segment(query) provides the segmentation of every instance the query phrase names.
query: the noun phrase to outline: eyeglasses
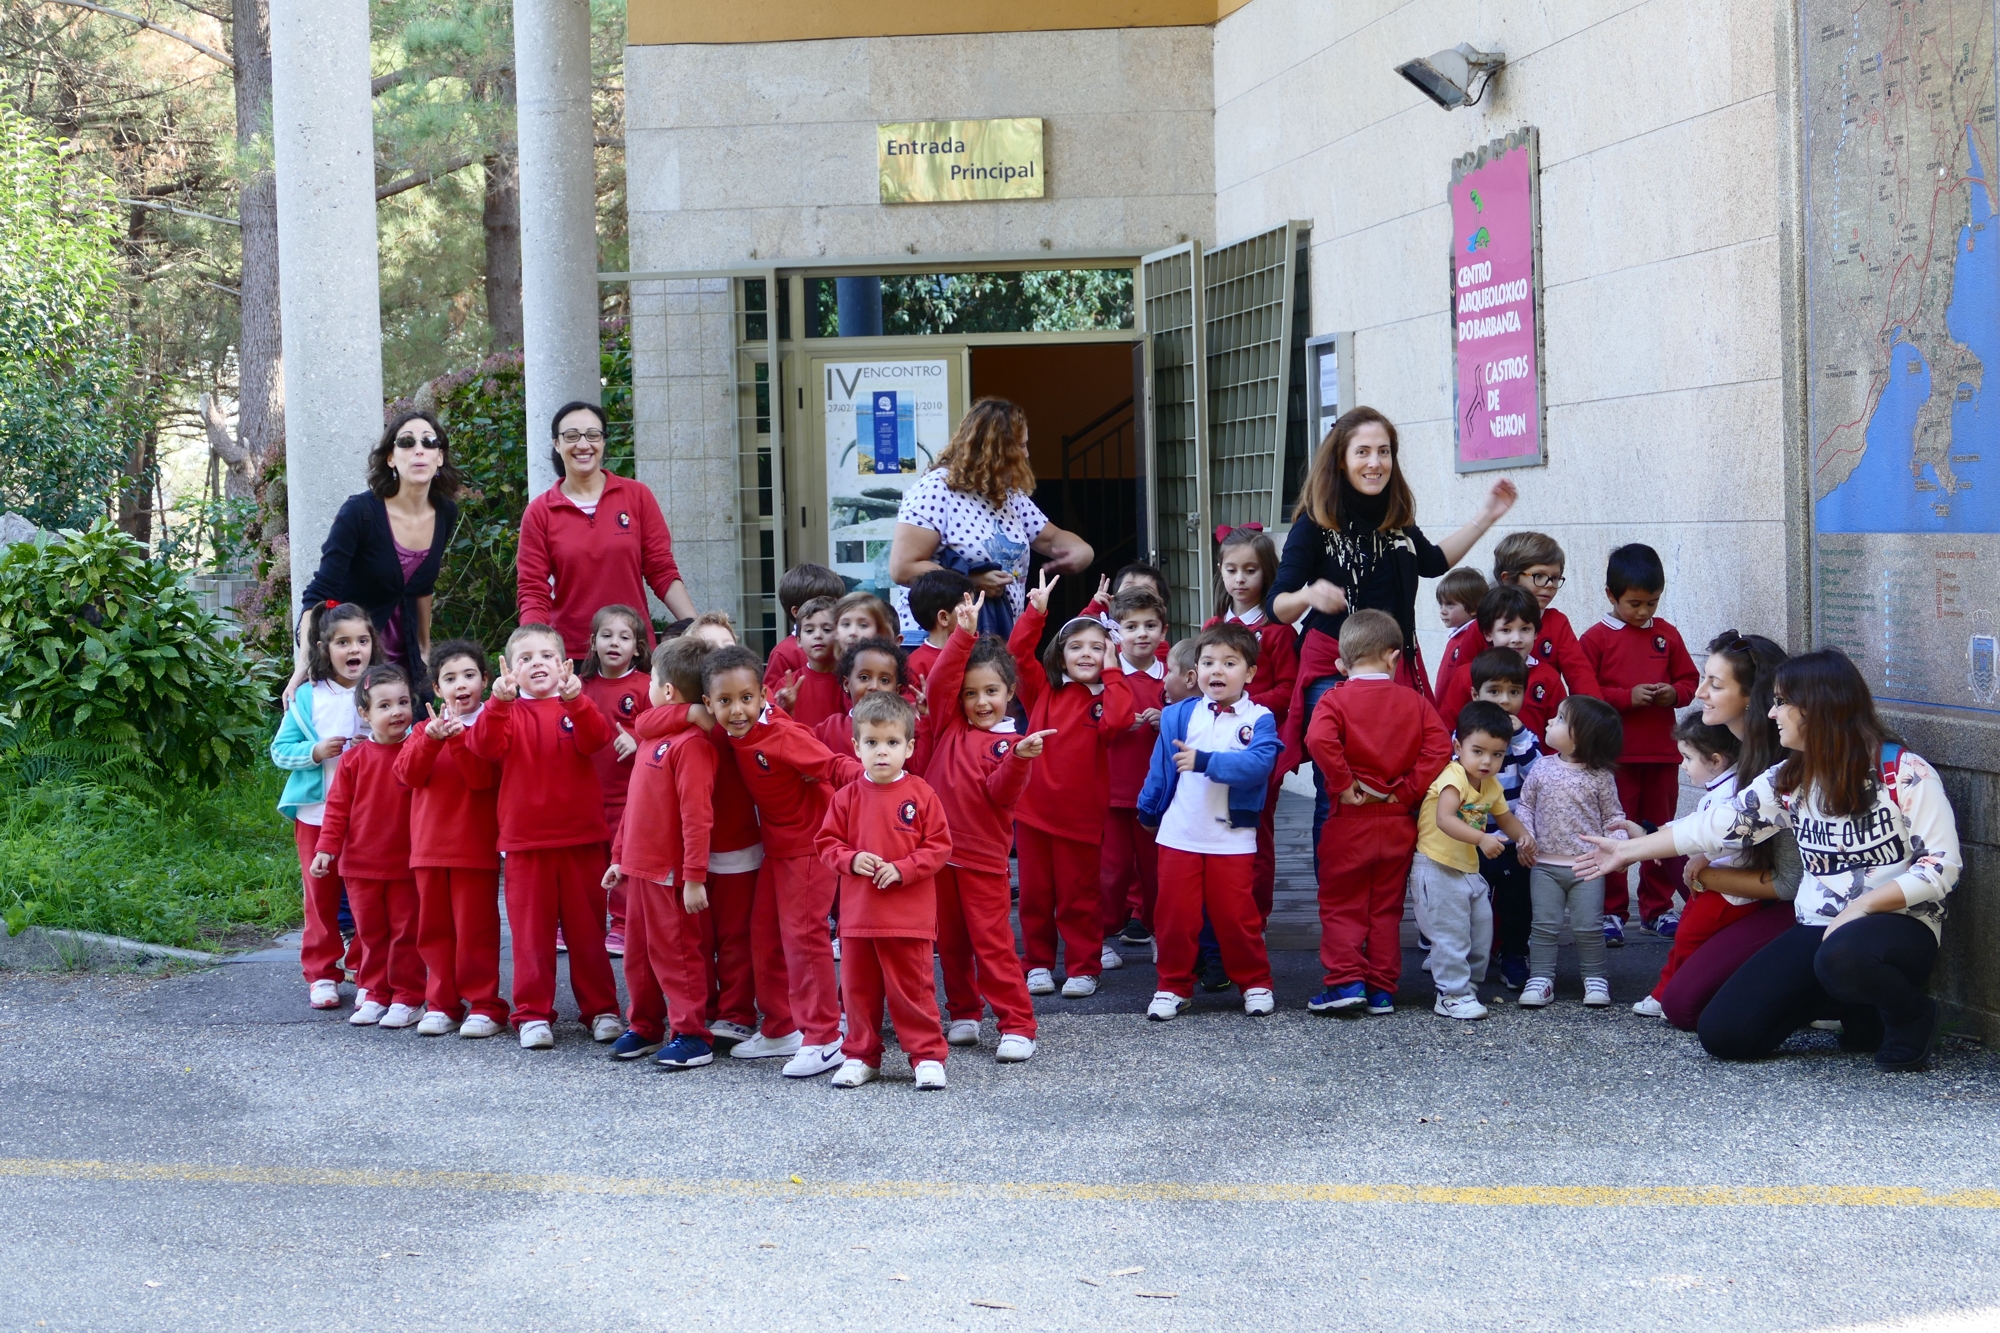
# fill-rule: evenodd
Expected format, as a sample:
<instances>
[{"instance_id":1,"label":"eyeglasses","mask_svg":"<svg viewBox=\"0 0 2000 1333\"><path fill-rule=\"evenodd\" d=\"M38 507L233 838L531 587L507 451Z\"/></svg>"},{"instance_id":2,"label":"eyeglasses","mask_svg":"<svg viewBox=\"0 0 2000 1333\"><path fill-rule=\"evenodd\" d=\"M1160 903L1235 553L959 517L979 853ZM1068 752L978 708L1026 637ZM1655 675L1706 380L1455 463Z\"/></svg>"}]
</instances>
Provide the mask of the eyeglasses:
<instances>
[{"instance_id":1,"label":"eyeglasses","mask_svg":"<svg viewBox=\"0 0 2000 1333\"><path fill-rule=\"evenodd\" d=\"M394 446L399 449L433 448L438 447L438 438L434 435L426 435L398 434L394 440Z\"/></svg>"},{"instance_id":2,"label":"eyeglasses","mask_svg":"<svg viewBox=\"0 0 2000 1333\"><path fill-rule=\"evenodd\" d=\"M1567 580L1561 575L1529 574L1525 577L1534 587L1552 589L1561 587Z\"/></svg>"},{"instance_id":3,"label":"eyeglasses","mask_svg":"<svg viewBox=\"0 0 2000 1333\"><path fill-rule=\"evenodd\" d=\"M559 439L565 444L573 445L580 442L587 442L600 445L605 439L605 434L601 429L591 428L583 430L571 429L560 432Z\"/></svg>"},{"instance_id":4,"label":"eyeglasses","mask_svg":"<svg viewBox=\"0 0 2000 1333\"><path fill-rule=\"evenodd\" d=\"M1721 652L1751 652L1751 646L1748 640L1733 630L1725 631L1721 639L1720 647L1714 650Z\"/></svg>"}]
</instances>

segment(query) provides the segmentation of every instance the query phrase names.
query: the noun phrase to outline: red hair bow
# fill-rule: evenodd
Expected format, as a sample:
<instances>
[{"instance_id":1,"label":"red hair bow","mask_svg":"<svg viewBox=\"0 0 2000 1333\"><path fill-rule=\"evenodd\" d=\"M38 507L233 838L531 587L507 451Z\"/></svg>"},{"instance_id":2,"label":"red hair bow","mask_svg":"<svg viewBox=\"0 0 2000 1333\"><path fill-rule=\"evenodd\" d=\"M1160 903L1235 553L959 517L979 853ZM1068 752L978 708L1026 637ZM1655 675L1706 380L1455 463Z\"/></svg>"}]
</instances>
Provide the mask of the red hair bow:
<instances>
[{"instance_id":1,"label":"red hair bow","mask_svg":"<svg viewBox=\"0 0 2000 1333\"><path fill-rule=\"evenodd\" d=\"M1236 532L1247 532L1260 533L1264 530L1262 524L1254 521L1232 527L1226 524L1218 524L1214 531L1214 538L1218 545L1226 541L1229 536Z\"/></svg>"}]
</instances>

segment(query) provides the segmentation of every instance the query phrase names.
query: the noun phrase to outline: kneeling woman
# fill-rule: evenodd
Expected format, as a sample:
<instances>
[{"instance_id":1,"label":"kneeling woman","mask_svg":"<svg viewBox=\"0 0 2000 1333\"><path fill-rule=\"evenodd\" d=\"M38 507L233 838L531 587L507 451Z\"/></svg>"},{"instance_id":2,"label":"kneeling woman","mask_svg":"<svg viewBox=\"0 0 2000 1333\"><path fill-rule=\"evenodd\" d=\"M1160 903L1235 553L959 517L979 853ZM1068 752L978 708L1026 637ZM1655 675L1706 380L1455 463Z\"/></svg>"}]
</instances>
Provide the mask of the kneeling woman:
<instances>
[{"instance_id":1,"label":"kneeling woman","mask_svg":"<svg viewBox=\"0 0 2000 1333\"><path fill-rule=\"evenodd\" d=\"M1618 873L1639 860L1743 850L1789 829L1795 836L1805 872L1794 903L1796 924L1754 955L1719 990L1699 1019L1698 1037L1712 1056L1753 1060L1772 1053L1793 1031L1821 1018L1841 1018L1843 1049L1876 1052L1877 1066L1888 1071L1925 1068L1938 1035L1938 1006L1925 990L1936 957L1946 897L1962 864L1954 815L1936 772L1925 760L1889 739L1860 672L1842 652L1828 649L1788 659L1777 670L1771 713L1787 756L1731 799L1628 843L1595 838L1594 870L1579 866L1578 874Z\"/></svg>"}]
</instances>

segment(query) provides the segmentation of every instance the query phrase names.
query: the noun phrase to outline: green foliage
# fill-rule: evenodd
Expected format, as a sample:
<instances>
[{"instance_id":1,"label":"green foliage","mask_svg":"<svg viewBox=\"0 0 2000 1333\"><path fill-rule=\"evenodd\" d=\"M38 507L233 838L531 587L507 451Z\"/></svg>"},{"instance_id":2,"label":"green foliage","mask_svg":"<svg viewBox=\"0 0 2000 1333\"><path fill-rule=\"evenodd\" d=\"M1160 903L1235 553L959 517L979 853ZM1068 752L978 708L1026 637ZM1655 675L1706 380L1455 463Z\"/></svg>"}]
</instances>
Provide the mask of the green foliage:
<instances>
[{"instance_id":1,"label":"green foliage","mask_svg":"<svg viewBox=\"0 0 2000 1333\"><path fill-rule=\"evenodd\" d=\"M0 508L15 509L40 526L51 528L89 521L113 505L127 465L153 426L155 395L147 389L118 318L117 246L119 231L109 182L82 171L24 115L0 100Z\"/></svg>"},{"instance_id":2,"label":"green foliage","mask_svg":"<svg viewBox=\"0 0 2000 1333\"><path fill-rule=\"evenodd\" d=\"M255 762L266 739L272 672L263 662L247 660L221 620L202 611L185 583L104 518L85 532L67 531L54 541L15 544L0 562L0 721L59 742L88 742L122 749L165 786L180 787L220 782L228 771Z\"/></svg>"},{"instance_id":3,"label":"green foliage","mask_svg":"<svg viewBox=\"0 0 2000 1333\"><path fill-rule=\"evenodd\" d=\"M1129 269L1062 270L885 276L882 280L883 333L893 335L1040 332L1132 328L1134 319L1132 274ZM809 281L808 294L821 337L838 335L836 288L832 279Z\"/></svg>"},{"instance_id":4,"label":"green foliage","mask_svg":"<svg viewBox=\"0 0 2000 1333\"><path fill-rule=\"evenodd\" d=\"M268 767L223 775L215 785L156 799L103 780L106 765L118 765L117 755L97 750L70 771L45 771L31 782L18 758L0 750L0 912L13 932L30 925L94 931L181 947L209 947L272 935L296 925L302 914L298 871L289 822L274 810L284 775ZM86 751L75 742L57 742L79 757Z\"/></svg>"}]
</instances>

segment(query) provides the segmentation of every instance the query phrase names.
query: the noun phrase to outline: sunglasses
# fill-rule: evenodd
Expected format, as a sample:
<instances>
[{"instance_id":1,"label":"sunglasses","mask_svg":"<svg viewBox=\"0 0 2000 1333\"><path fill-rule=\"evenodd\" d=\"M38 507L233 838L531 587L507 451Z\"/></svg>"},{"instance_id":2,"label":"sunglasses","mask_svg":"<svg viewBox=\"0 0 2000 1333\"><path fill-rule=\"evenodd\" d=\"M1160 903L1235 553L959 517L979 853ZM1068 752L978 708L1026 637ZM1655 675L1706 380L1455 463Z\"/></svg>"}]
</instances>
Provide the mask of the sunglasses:
<instances>
[{"instance_id":1,"label":"sunglasses","mask_svg":"<svg viewBox=\"0 0 2000 1333\"><path fill-rule=\"evenodd\" d=\"M399 450L440 447L437 435L427 435L399 434L394 439L394 446Z\"/></svg>"}]
</instances>

